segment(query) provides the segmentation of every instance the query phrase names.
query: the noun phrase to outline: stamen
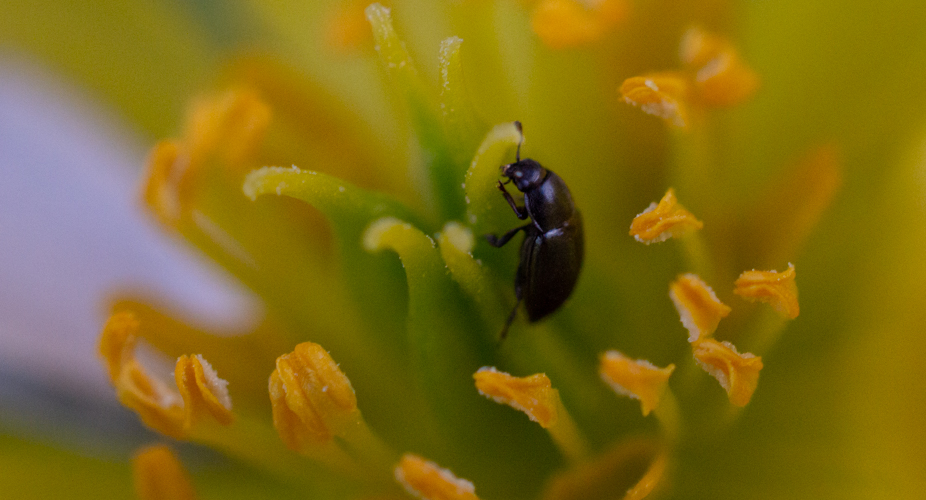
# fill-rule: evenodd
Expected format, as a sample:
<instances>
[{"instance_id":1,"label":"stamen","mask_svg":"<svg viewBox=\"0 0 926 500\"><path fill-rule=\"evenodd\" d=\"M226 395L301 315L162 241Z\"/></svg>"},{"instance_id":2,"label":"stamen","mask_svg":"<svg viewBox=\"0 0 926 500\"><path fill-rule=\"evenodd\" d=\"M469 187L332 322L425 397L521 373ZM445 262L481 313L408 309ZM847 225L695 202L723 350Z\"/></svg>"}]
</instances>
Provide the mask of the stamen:
<instances>
[{"instance_id":1,"label":"stamen","mask_svg":"<svg viewBox=\"0 0 926 500\"><path fill-rule=\"evenodd\" d=\"M658 486L662 484L662 480L665 475L668 464L668 454L664 452L658 455L652 462L643 477L630 489L626 493L623 500L641 500L647 497Z\"/></svg>"},{"instance_id":2,"label":"stamen","mask_svg":"<svg viewBox=\"0 0 926 500\"><path fill-rule=\"evenodd\" d=\"M726 317L732 310L719 300L712 289L697 276L693 274L683 274L670 285L670 297L679 313L681 321L689 333L688 342L695 342L706 338L713 334L722 318Z\"/></svg>"},{"instance_id":3,"label":"stamen","mask_svg":"<svg viewBox=\"0 0 926 500\"><path fill-rule=\"evenodd\" d=\"M674 72L664 72L630 78L624 81L620 89L624 102L639 107L645 112L662 118L676 127L683 128L689 123L689 107L699 111L707 107L731 106L742 102L753 95L758 85L758 76L740 58L732 44L721 37L693 28L686 33L681 42L680 54L684 70Z\"/></svg>"},{"instance_id":4,"label":"stamen","mask_svg":"<svg viewBox=\"0 0 926 500\"><path fill-rule=\"evenodd\" d=\"M300 435L312 437L313 442L329 441L334 433L330 424L357 410L356 396L348 379L326 351L317 344L307 342L297 345L293 353L281 356L277 359L276 368L271 376L270 389L275 421L278 410L286 418L291 414L298 418ZM290 418L285 425L288 430L292 422ZM287 442L294 449L298 449L302 446L294 446ZM286 439L281 430L281 437Z\"/></svg>"},{"instance_id":5,"label":"stamen","mask_svg":"<svg viewBox=\"0 0 926 500\"><path fill-rule=\"evenodd\" d=\"M269 388L274 424L282 440L289 448L337 466L347 467L352 461L340 446L345 445L357 454L357 459L387 471L394 459L394 455L367 427L357 406L356 396L349 380L327 352L317 344L306 342L297 345L294 352L279 357L270 378ZM339 438L339 442L333 441L335 436Z\"/></svg>"},{"instance_id":6,"label":"stamen","mask_svg":"<svg viewBox=\"0 0 926 500\"><path fill-rule=\"evenodd\" d=\"M181 153L181 145L176 141L164 141L157 144L149 155L146 166L147 174L143 188L143 200L163 225L173 227L180 220L184 203L180 197L181 191L178 186L180 174L187 169L179 165L189 162Z\"/></svg>"},{"instance_id":7,"label":"stamen","mask_svg":"<svg viewBox=\"0 0 926 500\"><path fill-rule=\"evenodd\" d=\"M542 500L566 500L588 498L612 498L620 496L622 491L629 494L638 488L642 490L643 481L656 485L666 467L658 467L661 446L654 441L639 439L634 439L620 442L598 455L554 476L548 483L541 496Z\"/></svg>"},{"instance_id":8,"label":"stamen","mask_svg":"<svg viewBox=\"0 0 926 500\"><path fill-rule=\"evenodd\" d=\"M219 160L230 166L240 166L260 145L271 118L270 108L261 100L255 92L247 89L232 89L196 102L187 120L185 132L185 143L189 151L191 167L196 168L202 167L210 156L216 155Z\"/></svg>"},{"instance_id":9,"label":"stamen","mask_svg":"<svg viewBox=\"0 0 926 500\"><path fill-rule=\"evenodd\" d=\"M799 315L798 293L795 281L795 266L789 263L789 269L783 272L769 271L758 271L754 270L743 272L736 281L734 293L752 301L768 302L781 316L793 319Z\"/></svg>"},{"instance_id":10,"label":"stamen","mask_svg":"<svg viewBox=\"0 0 926 500\"><path fill-rule=\"evenodd\" d=\"M685 128L689 121L688 103L689 83L680 73L672 72L664 72L629 78L624 81L619 90L625 103L641 108L643 112L661 118L671 125L680 128Z\"/></svg>"},{"instance_id":11,"label":"stamen","mask_svg":"<svg viewBox=\"0 0 926 500\"><path fill-rule=\"evenodd\" d=\"M643 415L648 415L651 411L659 406L660 400L667 387L668 380L675 368L674 363L665 368L659 368L644 360L634 360L615 350L610 350L600 356L599 373L602 379L612 387L617 393L640 401Z\"/></svg>"},{"instance_id":12,"label":"stamen","mask_svg":"<svg viewBox=\"0 0 926 500\"><path fill-rule=\"evenodd\" d=\"M693 344L694 357L700 366L717 380L726 391L731 403L737 406L745 406L750 400L757 386L759 373L763 366L761 358L750 353L739 354L733 345L728 342L719 342L713 339L703 339Z\"/></svg>"},{"instance_id":13,"label":"stamen","mask_svg":"<svg viewBox=\"0 0 926 500\"><path fill-rule=\"evenodd\" d=\"M133 476L136 493L140 500L194 500L197 496L188 475L174 453L166 445L152 445L139 450L132 459Z\"/></svg>"},{"instance_id":14,"label":"stamen","mask_svg":"<svg viewBox=\"0 0 926 500\"><path fill-rule=\"evenodd\" d=\"M134 352L140 325L133 313L123 311L113 314L104 327L99 344L99 353L106 366L118 398L123 405L135 411L146 425L163 434L179 439L188 437L193 425L205 415L212 415L221 425L228 425L232 422L231 402L227 392L226 384L201 356L188 357L183 355L178 361L175 370L175 378L180 391L180 395L158 379L152 377L136 359Z\"/></svg>"},{"instance_id":15,"label":"stamen","mask_svg":"<svg viewBox=\"0 0 926 500\"><path fill-rule=\"evenodd\" d=\"M261 144L271 116L269 108L253 91L237 89L228 91L200 101L194 105L188 117L183 140L176 141L164 141L155 146L147 161L147 174L143 188L143 199L162 224L169 227L176 227L178 223L190 210L199 177L211 158L216 158L224 166L233 168L242 166Z\"/></svg>"},{"instance_id":16,"label":"stamen","mask_svg":"<svg viewBox=\"0 0 926 500\"><path fill-rule=\"evenodd\" d=\"M412 454L405 454L395 469L395 478L411 495L424 500L479 500L474 491L474 485L469 481L458 478L450 471L420 457Z\"/></svg>"},{"instance_id":17,"label":"stamen","mask_svg":"<svg viewBox=\"0 0 926 500\"><path fill-rule=\"evenodd\" d=\"M703 227L703 222L698 220L678 202L673 189L670 188L658 204L653 203L645 210L634 218L629 233L638 241L647 244L664 241L672 237L678 237Z\"/></svg>"},{"instance_id":18,"label":"stamen","mask_svg":"<svg viewBox=\"0 0 926 500\"><path fill-rule=\"evenodd\" d=\"M757 74L742 61L732 43L724 38L695 27L689 29L683 37L680 47L680 55L683 65L694 74L693 80L701 101L708 106L731 106L743 102L754 94L760 82Z\"/></svg>"},{"instance_id":19,"label":"stamen","mask_svg":"<svg viewBox=\"0 0 926 500\"><path fill-rule=\"evenodd\" d=\"M548 47L555 49L575 47L592 43L601 39L626 17L628 6L624 0L541 0L532 13L531 22L533 30Z\"/></svg>"},{"instance_id":20,"label":"stamen","mask_svg":"<svg viewBox=\"0 0 926 500\"><path fill-rule=\"evenodd\" d=\"M186 410L186 418L185 429L190 430L194 424L209 415L223 425L230 425L234 419L231 410L231 401L227 388L228 382L220 378L208 362L200 355L188 356L184 355L178 359L175 369L175 379Z\"/></svg>"},{"instance_id":21,"label":"stamen","mask_svg":"<svg viewBox=\"0 0 926 500\"><path fill-rule=\"evenodd\" d=\"M127 312L120 312L113 314L107 321L102 331L98 352L106 366L111 382L115 383L121 372L123 366L134 358L134 350L140 325L134 314Z\"/></svg>"},{"instance_id":22,"label":"stamen","mask_svg":"<svg viewBox=\"0 0 926 500\"><path fill-rule=\"evenodd\" d=\"M554 389L548 377L544 374L536 374L526 377L516 377L500 371L493 367L482 367L473 375L479 393L499 403L507 405L526 414L529 418L548 431L556 444L565 455L574 461L587 455L587 444L563 405L558 391Z\"/></svg>"},{"instance_id":23,"label":"stamen","mask_svg":"<svg viewBox=\"0 0 926 500\"><path fill-rule=\"evenodd\" d=\"M116 390L116 396L123 405L136 412L143 423L149 427L165 435L178 439L186 438L185 425L186 420L180 397L165 384L159 380L150 376L147 372L136 360L132 359L123 365L119 376L114 383Z\"/></svg>"}]
</instances>

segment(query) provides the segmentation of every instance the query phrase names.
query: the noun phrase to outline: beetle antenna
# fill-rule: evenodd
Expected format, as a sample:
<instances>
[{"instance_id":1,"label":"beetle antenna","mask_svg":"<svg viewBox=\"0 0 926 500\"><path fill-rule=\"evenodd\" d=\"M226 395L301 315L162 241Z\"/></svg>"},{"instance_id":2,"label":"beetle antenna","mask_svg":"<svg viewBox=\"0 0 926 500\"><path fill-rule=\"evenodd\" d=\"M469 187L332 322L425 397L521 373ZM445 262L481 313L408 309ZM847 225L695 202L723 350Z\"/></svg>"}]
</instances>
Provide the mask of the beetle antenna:
<instances>
[{"instance_id":1,"label":"beetle antenna","mask_svg":"<svg viewBox=\"0 0 926 500\"><path fill-rule=\"evenodd\" d=\"M524 139L522 125L520 121L513 121L514 125L519 133L520 138L517 146L516 155L516 162L520 162L520 150Z\"/></svg>"}]
</instances>

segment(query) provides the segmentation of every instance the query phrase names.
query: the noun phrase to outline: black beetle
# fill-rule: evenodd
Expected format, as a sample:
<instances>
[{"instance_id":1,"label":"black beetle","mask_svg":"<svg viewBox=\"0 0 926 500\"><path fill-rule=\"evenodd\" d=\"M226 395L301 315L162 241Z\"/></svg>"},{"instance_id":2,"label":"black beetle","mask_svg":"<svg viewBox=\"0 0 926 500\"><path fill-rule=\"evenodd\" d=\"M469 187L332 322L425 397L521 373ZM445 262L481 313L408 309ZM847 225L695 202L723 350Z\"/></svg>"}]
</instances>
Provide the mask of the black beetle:
<instances>
[{"instance_id":1,"label":"black beetle","mask_svg":"<svg viewBox=\"0 0 926 500\"><path fill-rule=\"evenodd\" d=\"M519 159L523 134L517 148L516 162L501 166L501 174L509 179L504 182L498 180L498 187L518 218L522 220L530 217L531 223L512 229L500 237L492 234L485 237L493 247L502 247L520 231L524 231L525 235L520 252L520 260L515 280L515 292L517 301L501 333L503 340L523 299L529 321L536 322L558 309L571 294L577 281L584 257L584 234L581 216L573 201L569 188L559 176L531 159ZM519 191L524 194L524 207L518 206L503 184L513 182ZM521 122L514 122L520 134Z\"/></svg>"}]
</instances>

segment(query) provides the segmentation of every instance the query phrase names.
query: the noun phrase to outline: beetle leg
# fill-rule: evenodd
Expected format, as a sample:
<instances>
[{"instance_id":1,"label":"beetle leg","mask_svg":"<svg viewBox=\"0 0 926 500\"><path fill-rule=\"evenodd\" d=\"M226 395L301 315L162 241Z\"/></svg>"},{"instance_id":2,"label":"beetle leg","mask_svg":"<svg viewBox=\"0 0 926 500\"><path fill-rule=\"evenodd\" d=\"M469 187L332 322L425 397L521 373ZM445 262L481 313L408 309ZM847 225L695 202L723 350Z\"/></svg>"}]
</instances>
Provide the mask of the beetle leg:
<instances>
[{"instance_id":1,"label":"beetle leg","mask_svg":"<svg viewBox=\"0 0 926 500\"><path fill-rule=\"evenodd\" d=\"M499 189L512 209L520 220L524 220L528 217L528 213L526 207L519 207L514 200L512 196L508 192L500 180L497 185Z\"/></svg>"},{"instance_id":2,"label":"beetle leg","mask_svg":"<svg viewBox=\"0 0 926 500\"><path fill-rule=\"evenodd\" d=\"M515 318L517 310L520 305L521 299L519 296L518 299L514 307L508 317L502 330L500 334L499 343L505 340L509 329Z\"/></svg>"},{"instance_id":3,"label":"beetle leg","mask_svg":"<svg viewBox=\"0 0 926 500\"><path fill-rule=\"evenodd\" d=\"M503 246L515 236L518 232L526 229L532 226L532 222L523 226L520 226L509 231L504 234L500 238L493 234L484 235L489 244L497 248L499 248Z\"/></svg>"}]
</instances>

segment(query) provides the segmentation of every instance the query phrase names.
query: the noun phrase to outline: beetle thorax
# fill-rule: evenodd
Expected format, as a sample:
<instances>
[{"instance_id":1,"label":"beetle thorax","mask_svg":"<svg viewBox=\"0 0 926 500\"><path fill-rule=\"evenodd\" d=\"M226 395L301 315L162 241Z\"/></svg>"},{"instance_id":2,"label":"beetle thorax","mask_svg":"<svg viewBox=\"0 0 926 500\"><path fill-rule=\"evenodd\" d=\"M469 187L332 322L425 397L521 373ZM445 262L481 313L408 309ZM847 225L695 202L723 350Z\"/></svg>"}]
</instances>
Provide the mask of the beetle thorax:
<instances>
[{"instance_id":1,"label":"beetle thorax","mask_svg":"<svg viewBox=\"0 0 926 500\"><path fill-rule=\"evenodd\" d=\"M547 172L545 168L535 161L530 159L523 159L513 163L502 166L502 175L512 180L519 191L526 192L535 188L541 184L546 176Z\"/></svg>"}]
</instances>

